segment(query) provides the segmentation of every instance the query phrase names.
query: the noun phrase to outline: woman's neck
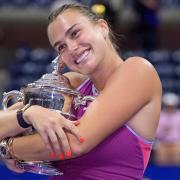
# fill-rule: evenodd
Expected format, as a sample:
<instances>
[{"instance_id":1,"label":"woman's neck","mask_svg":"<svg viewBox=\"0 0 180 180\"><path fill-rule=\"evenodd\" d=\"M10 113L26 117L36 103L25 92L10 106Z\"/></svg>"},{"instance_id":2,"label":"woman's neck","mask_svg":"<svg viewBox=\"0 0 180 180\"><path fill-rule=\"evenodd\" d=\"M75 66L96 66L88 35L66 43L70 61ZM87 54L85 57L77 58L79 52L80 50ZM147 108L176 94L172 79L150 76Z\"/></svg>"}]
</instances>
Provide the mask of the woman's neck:
<instances>
[{"instance_id":1,"label":"woman's neck","mask_svg":"<svg viewBox=\"0 0 180 180\"><path fill-rule=\"evenodd\" d=\"M102 60L103 65L102 63L97 70L95 72L90 78L93 82L96 88L99 92L103 90L106 84L106 83L113 73L120 67L123 62L123 61L119 56L117 53L112 53L114 54L110 56L103 61Z\"/></svg>"}]
</instances>

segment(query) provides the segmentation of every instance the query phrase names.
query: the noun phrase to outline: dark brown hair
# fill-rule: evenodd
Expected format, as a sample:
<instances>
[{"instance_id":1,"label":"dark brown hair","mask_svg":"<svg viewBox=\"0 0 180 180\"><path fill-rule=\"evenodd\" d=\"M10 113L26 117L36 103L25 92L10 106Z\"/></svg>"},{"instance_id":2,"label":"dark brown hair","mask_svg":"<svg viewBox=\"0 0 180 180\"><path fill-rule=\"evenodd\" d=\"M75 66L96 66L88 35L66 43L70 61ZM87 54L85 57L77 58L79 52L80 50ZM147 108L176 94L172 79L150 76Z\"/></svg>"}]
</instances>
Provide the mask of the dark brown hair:
<instances>
[{"instance_id":1,"label":"dark brown hair","mask_svg":"<svg viewBox=\"0 0 180 180\"><path fill-rule=\"evenodd\" d=\"M97 14L92 11L91 10L90 8L82 4L78 3L67 3L69 4L64 4L58 8L52 11L48 17L48 24L52 23L57 17L58 15L63 13L65 11L69 9L73 9L77 10L84 15L89 18L89 20L93 23L97 23L98 20L103 18L102 17L102 16L97 15ZM112 44L115 49L118 50L118 47L115 41L116 40L114 35L110 27L109 23L108 22L109 28L109 37Z\"/></svg>"}]
</instances>

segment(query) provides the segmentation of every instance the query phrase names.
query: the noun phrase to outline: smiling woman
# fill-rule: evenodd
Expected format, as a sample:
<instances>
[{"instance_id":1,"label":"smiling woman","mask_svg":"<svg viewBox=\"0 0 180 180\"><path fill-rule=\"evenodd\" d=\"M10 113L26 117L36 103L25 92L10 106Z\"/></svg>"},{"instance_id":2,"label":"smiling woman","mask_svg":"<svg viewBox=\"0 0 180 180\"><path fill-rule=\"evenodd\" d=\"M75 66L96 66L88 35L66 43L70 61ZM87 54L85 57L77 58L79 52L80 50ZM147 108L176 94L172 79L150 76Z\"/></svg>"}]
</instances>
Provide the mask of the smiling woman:
<instances>
[{"instance_id":1,"label":"smiling woman","mask_svg":"<svg viewBox=\"0 0 180 180\"><path fill-rule=\"evenodd\" d=\"M49 160L56 161L54 165L65 173L63 176L52 177L52 179L57 179L66 180L70 179L113 180L125 179L130 180L134 179L141 180L149 159L152 143L155 137L156 129L158 124L161 107L161 96L162 92L161 83L157 74L154 68L147 60L140 57L132 57L124 61L117 52L112 40L111 31L106 21L100 18L88 8L82 5L73 3L71 4L65 4L54 11L50 16L47 31L50 43L60 56L60 63L63 63L74 72L67 73L66 75L75 89L84 95L92 95L96 97L92 103L88 104L86 108L72 109L80 123L74 125L62 116L45 108L38 106L31 106L23 113L26 122L31 125L37 130L38 134L19 138L15 138L12 144L13 148L13 154L17 159L32 160ZM6 117L6 121L12 121L9 127L3 128L4 132L2 137L6 137L9 131L17 132L23 131L16 122L15 113L16 111L2 113L1 118ZM45 145L52 147L56 151L56 155L49 157L49 153ZM31 144L38 144L35 147Z\"/></svg>"}]
</instances>

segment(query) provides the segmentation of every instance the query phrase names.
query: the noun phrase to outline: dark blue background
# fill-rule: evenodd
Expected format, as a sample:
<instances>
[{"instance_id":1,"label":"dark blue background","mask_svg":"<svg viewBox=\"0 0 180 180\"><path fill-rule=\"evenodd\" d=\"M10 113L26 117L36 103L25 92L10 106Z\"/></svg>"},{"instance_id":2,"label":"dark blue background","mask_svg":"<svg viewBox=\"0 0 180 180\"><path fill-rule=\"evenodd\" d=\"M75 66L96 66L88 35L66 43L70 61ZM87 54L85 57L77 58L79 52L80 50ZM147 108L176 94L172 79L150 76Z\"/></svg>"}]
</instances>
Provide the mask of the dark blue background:
<instances>
[{"instance_id":1,"label":"dark blue background","mask_svg":"<svg viewBox=\"0 0 180 180\"><path fill-rule=\"evenodd\" d=\"M155 165L151 163L150 163L145 173L145 177L149 178L152 180L180 180L180 166L163 166L165 167ZM47 180L48 178L48 176L36 175L37 174L27 173L19 174L9 171L4 165L0 165L0 180L36 180Z\"/></svg>"}]
</instances>

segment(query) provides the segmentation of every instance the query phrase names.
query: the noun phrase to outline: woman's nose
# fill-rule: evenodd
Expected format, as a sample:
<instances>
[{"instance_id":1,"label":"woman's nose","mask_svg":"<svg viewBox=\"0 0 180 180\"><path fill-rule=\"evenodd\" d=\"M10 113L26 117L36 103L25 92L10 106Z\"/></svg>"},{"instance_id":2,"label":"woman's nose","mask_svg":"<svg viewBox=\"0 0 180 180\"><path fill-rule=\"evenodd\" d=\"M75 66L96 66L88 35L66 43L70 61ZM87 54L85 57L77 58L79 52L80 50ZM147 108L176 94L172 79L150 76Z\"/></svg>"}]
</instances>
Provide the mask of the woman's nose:
<instances>
[{"instance_id":1,"label":"woman's nose","mask_svg":"<svg viewBox=\"0 0 180 180\"><path fill-rule=\"evenodd\" d=\"M71 51L75 51L78 47L77 42L74 40L69 40L67 43L68 50Z\"/></svg>"}]
</instances>

